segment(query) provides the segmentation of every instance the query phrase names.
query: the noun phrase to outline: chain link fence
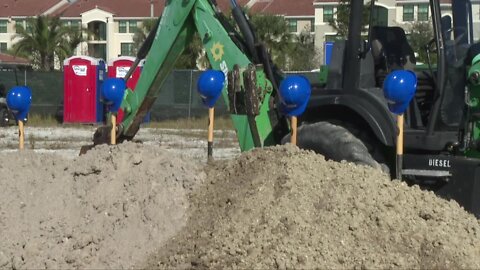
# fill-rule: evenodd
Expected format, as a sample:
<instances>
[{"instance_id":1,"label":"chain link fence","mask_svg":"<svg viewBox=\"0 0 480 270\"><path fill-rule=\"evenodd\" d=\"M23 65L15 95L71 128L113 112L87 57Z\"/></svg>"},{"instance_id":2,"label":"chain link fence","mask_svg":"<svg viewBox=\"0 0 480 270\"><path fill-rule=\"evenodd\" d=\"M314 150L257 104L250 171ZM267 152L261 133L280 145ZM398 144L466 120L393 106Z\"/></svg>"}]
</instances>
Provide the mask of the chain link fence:
<instances>
[{"instance_id":1,"label":"chain link fence","mask_svg":"<svg viewBox=\"0 0 480 270\"><path fill-rule=\"evenodd\" d=\"M182 118L192 118L206 115L207 111L203 105L196 89L197 81L202 71L194 70L174 70L169 74L151 111L151 120L155 121L160 120ZM45 72L26 70L12 70L4 69L0 71L0 83L9 89L16 85L28 85L32 90L32 102L31 113L46 116L50 116L54 117L57 111L61 108L63 99L63 73L58 71L50 72ZM223 115L228 113L226 104L221 97L215 107L217 115ZM291 73L304 75L312 82L316 81L318 77L318 72L293 72Z\"/></svg>"},{"instance_id":2,"label":"chain link fence","mask_svg":"<svg viewBox=\"0 0 480 270\"><path fill-rule=\"evenodd\" d=\"M50 72L43 72L21 69L23 70L5 69L0 69L0 84L3 84L7 90L17 85L26 85L30 87L32 91L32 102L31 111L33 114L48 115L54 116L63 99L63 73L58 71Z\"/></svg>"}]
</instances>

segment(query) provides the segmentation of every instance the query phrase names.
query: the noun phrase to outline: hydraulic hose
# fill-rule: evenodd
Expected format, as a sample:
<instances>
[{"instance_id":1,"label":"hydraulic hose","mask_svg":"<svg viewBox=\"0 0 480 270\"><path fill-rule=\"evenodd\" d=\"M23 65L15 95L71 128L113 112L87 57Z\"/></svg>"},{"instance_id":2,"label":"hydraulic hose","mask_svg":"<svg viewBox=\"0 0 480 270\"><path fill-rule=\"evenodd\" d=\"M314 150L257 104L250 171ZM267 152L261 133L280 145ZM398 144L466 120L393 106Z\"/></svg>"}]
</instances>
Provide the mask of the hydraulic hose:
<instances>
[{"instance_id":1,"label":"hydraulic hose","mask_svg":"<svg viewBox=\"0 0 480 270\"><path fill-rule=\"evenodd\" d=\"M159 26L160 20L161 19L158 19L154 27L149 33L147 37L141 46L137 53L135 61L131 68L128 71L124 78L126 82L131 76L142 59L145 59L146 56L150 50L157 32Z\"/></svg>"},{"instance_id":2,"label":"hydraulic hose","mask_svg":"<svg viewBox=\"0 0 480 270\"><path fill-rule=\"evenodd\" d=\"M247 48L246 43L242 36L236 31L225 16L217 6L217 4L216 0L208 0L213 7L214 5L215 16L219 21L221 25L225 28L229 35L232 40L242 52L246 52Z\"/></svg>"},{"instance_id":3,"label":"hydraulic hose","mask_svg":"<svg viewBox=\"0 0 480 270\"><path fill-rule=\"evenodd\" d=\"M160 19L158 19L154 27L149 33L146 39L143 43L138 52L136 57L140 59L144 59L150 50L150 49L152 45L158 29L160 21Z\"/></svg>"},{"instance_id":4,"label":"hydraulic hose","mask_svg":"<svg viewBox=\"0 0 480 270\"><path fill-rule=\"evenodd\" d=\"M245 15L241 9L236 2L236 0L231 0L232 10L232 15L238 26L245 40L247 48L252 58L254 63L258 64L260 62L259 59L258 54L255 47L256 38L247 19Z\"/></svg>"}]
</instances>

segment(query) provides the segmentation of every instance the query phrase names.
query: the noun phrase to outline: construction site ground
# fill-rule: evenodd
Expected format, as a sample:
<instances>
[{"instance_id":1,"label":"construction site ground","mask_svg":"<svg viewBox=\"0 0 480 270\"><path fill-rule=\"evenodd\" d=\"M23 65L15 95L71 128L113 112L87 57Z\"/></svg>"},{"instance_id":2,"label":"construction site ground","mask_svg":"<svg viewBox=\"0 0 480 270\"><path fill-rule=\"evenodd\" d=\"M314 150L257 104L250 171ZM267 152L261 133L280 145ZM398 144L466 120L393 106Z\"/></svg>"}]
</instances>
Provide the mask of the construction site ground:
<instances>
[{"instance_id":1,"label":"construction site ground","mask_svg":"<svg viewBox=\"0 0 480 270\"><path fill-rule=\"evenodd\" d=\"M44 268L67 269L174 268L299 269L383 269L387 268L408 269L480 269L480 222L455 202L443 200L432 193L399 181L392 181L379 170L344 162L326 161L323 156L288 145L272 147L240 153L233 131L215 132L214 161L206 162L206 131L185 131L142 128L135 141L113 146L101 145L81 156L77 156L81 145L88 142L95 128L27 128L26 150L16 150L18 133L14 127L0 130L0 269L39 269Z\"/></svg>"}]
</instances>

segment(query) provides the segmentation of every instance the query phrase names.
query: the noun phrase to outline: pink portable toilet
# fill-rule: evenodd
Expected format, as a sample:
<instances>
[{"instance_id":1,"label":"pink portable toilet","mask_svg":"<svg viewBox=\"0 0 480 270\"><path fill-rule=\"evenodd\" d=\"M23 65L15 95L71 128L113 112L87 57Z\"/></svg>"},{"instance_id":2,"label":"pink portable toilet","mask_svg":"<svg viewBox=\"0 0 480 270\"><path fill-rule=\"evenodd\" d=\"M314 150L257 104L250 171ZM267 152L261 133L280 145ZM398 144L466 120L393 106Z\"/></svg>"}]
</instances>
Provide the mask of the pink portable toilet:
<instances>
[{"instance_id":1,"label":"pink portable toilet","mask_svg":"<svg viewBox=\"0 0 480 270\"><path fill-rule=\"evenodd\" d=\"M108 62L108 74L109 78L124 78L134 63L136 58L129 56L120 56L120 57L113 59ZM134 91L142 70L143 68L144 60L142 60L136 68L126 83L127 87L133 91ZM123 122L123 117L124 115L123 110L119 109L117 117L117 123Z\"/></svg>"},{"instance_id":2,"label":"pink portable toilet","mask_svg":"<svg viewBox=\"0 0 480 270\"><path fill-rule=\"evenodd\" d=\"M85 56L74 56L64 61L64 123L95 123L102 122L104 117L103 103L101 101L101 88L105 75L105 63L103 60Z\"/></svg>"}]
</instances>

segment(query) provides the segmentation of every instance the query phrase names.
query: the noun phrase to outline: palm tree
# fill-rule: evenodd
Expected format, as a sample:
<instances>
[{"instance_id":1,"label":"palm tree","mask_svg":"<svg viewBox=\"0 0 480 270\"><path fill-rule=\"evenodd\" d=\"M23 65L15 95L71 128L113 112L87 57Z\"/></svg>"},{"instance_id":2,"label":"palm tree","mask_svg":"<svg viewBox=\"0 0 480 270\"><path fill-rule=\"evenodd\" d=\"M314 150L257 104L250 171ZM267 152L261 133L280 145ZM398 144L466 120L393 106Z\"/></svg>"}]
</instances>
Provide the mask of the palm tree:
<instances>
[{"instance_id":1,"label":"palm tree","mask_svg":"<svg viewBox=\"0 0 480 270\"><path fill-rule=\"evenodd\" d=\"M202 42L197 33L195 33L191 41L187 45L184 51L175 64L175 68L182 69L188 69L197 68L198 65L205 66L207 61L205 55L203 51L203 46ZM158 19L147 19L142 22L141 27L138 27L136 33L135 31L133 39L134 41L134 49L133 53L136 53L141 46L152 29L154 29Z\"/></svg>"},{"instance_id":2,"label":"palm tree","mask_svg":"<svg viewBox=\"0 0 480 270\"><path fill-rule=\"evenodd\" d=\"M84 41L84 29L73 27L63 26L59 17L39 16L35 18L28 18L27 23L28 27L24 28L22 25L16 24L16 33L12 39L21 39L13 45L13 51L15 55L27 55L32 61L34 66L38 67L40 70L49 71L53 70L55 65L55 57L60 61L73 54L74 50L80 43Z\"/></svg>"},{"instance_id":3,"label":"palm tree","mask_svg":"<svg viewBox=\"0 0 480 270\"><path fill-rule=\"evenodd\" d=\"M140 27L137 27L133 37L134 45L134 49L133 53L136 54L138 50L146 39L148 35L155 27L157 23L157 19L155 18L149 18L151 19L147 19L143 20Z\"/></svg>"}]
</instances>

